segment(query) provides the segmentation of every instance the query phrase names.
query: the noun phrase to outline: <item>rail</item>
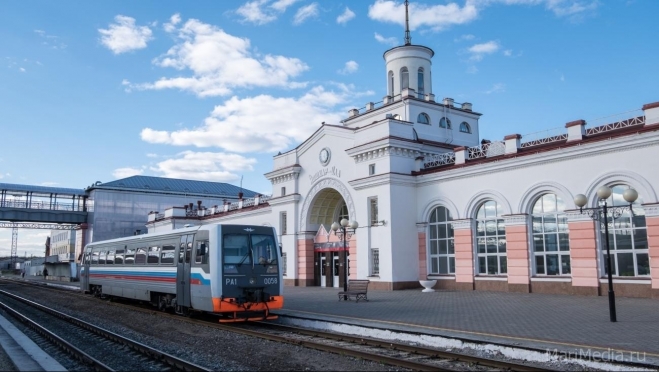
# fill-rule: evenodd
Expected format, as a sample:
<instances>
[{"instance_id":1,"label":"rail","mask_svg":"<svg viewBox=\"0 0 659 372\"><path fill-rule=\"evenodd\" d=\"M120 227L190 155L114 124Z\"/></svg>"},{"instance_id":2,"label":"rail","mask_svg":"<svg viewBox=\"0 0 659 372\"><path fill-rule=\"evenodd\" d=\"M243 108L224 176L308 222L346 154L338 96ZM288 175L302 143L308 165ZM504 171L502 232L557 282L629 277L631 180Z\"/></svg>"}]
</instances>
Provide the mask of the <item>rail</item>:
<instances>
[{"instance_id":1,"label":"rail","mask_svg":"<svg viewBox=\"0 0 659 372\"><path fill-rule=\"evenodd\" d=\"M505 143L502 141L493 141L495 142L485 143L479 146L471 147L468 148L468 159L471 160L496 156L505 154Z\"/></svg>"},{"instance_id":2,"label":"rail","mask_svg":"<svg viewBox=\"0 0 659 372\"><path fill-rule=\"evenodd\" d=\"M22 200L8 199L0 201L0 208L9 208L32 209L48 210L67 211L83 211L83 206L72 203L54 203L38 201L29 202ZM88 207L86 211L90 211Z\"/></svg>"}]
</instances>

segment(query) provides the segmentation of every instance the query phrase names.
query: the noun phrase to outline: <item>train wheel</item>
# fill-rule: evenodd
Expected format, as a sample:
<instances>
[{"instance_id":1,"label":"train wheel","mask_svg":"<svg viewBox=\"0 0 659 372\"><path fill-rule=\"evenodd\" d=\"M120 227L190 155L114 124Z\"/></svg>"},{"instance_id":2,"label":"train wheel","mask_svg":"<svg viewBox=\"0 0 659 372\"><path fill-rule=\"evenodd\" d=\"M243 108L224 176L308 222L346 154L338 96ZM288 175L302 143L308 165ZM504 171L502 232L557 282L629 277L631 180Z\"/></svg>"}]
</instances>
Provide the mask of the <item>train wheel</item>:
<instances>
[{"instance_id":1,"label":"train wheel","mask_svg":"<svg viewBox=\"0 0 659 372\"><path fill-rule=\"evenodd\" d=\"M158 309L161 311L165 312L167 308L167 304L165 299L163 297L159 297Z\"/></svg>"}]
</instances>

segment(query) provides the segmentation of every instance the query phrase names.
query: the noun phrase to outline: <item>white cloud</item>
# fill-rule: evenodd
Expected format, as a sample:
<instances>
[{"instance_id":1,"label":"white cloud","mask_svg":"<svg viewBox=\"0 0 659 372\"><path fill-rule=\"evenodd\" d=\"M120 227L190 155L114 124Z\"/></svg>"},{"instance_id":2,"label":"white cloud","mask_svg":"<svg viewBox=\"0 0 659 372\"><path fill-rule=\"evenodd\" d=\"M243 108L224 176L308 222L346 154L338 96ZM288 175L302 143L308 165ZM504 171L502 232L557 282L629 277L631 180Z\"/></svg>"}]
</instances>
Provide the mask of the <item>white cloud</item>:
<instances>
[{"instance_id":1,"label":"white cloud","mask_svg":"<svg viewBox=\"0 0 659 372\"><path fill-rule=\"evenodd\" d=\"M129 177L143 174L143 169L126 167L124 168L119 168L114 170L112 174L116 179L126 178Z\"/></svg>"},{"instance_id":2,"label":"white cloud","mask_svg":"<svg viewBox=\"0 0 659 372\"><path fill-rule=\"evenodd\" d=\"M177 159L169 159L159 163L155 167L151 167L152 171L160 173L165 177L208 181L225 182L234 181L240 178L234 172L253 171L253 165L257 163L256 158L247 158L236 154L186 151L179 154Z\"/></svg>"},{"instance_id":3,"label":"white cloud","mask_svg":"<svg viewBox=\"0 0 659 372\"><path fill-rule=\"evenodd\" d=\"M178 89L192 92L201 97L229 95L235 87L281 87L296 88L305 85L302 83L289 81L308 69L307 65L299 59L275 55L254 56L249 39L233 36L212 25L206 24L194 19L189 19L177 32L178 43L152 62L160 67L171 67L177 70L190 70L192 75L188 77L182 76L170 78L164 77L152 83L134 84L130 83L126 84L129 88L158 90L165 89Z\"/></svg>"},{"instance_id":4,"label":"white cloud","mask_svg":"<svg viewBox=\"0 0 659 372\"><path fill-rule=\"evenodd\" d=\"M153 153L147 153L146 156L150 158L157 158L158 156L157 154Z\"/></svg>"},{"instance_id":5,"label":"white cloud","mask_svg":"<svg viewBox=\"0 0 659 372\"><path fill-rule=\"evenodd\" d=\"M386 38L376 32L374 35L375 39L379 42L383 44L388 44L386 45L394 46L398 45L398 41L397 38L393 37Z\"/></svg>"},{"instance_id":6,"label":"white cloud","mask_svg":"<svg viewBox=\"0 0 659 372\"><path fill-rule=\"evenodd\" d=\"M300 0L278 0L267 6L270 0L254 0L247 2L237 9L236 13L243 17L242 21L262 25L273 21L277 19L279 15L286 11L287 8Z\"/></svg>"},{"instance_id":7,"label":"white cloud","mask_svg":"<svg viewBox=\"0 0 659 372\"><path fill-rule=\"evenodd\" d=\"M485 94L500 93L505 92L505 84L501 83L497 83L493 85L493 87L489 90L484 92Z\"/></svg>"},{"instance_id":8,"label":"white cloud","mask_svg":"<svg viewBox=\"0 0 659 372\"><path fill-rule=\"evenodd\" d=\"M347 7L346 7L344 12L340 15L337 17L336 22L340 24L345 24L356 16L354 12L352 11Z\"/></svg>"},{"instance_id":9,"label":"white cloud","mask_svg":"<svg viewBox=\"0 0 659 372\"><path fill-rule=\"evenodd\" d=\"M357 71L359 67L358 63L352 60L347 62L346 61L344 68L340 69L337 73L344 74L349 74L353 73Z\"/></svg>"},{"instance_id":10,"label":"white cloud","mask_svg":"<svg viewBox=\"0 0 659 372\"><path fill-rule=\"evenodd\" d=\"M491 54L494 53L500 49L500 44L496 41L490 41L488 42L474 45L467 49L471 55L470 60L474 61L478 61L482 60L483 56L487 54Z\"/></svg>"},{"instance_id":11,"label":"white cloud","mask_svg":"<svg viewBox=\"0 0 659 372\"><path fill-rule=\"evenodd\" d=\"M181 18L179 13L176 13L170 17L170 22L163 24L163 27L166 32L171 32L175 31L175 26L181 22Z\"/></svg>"},{"instance_id":12,"label":"white cloud","mask_svg":"<svg viewBox=\"0 0 659 372\"><path fill-rule=\"evenodd\" d=\"M303 141L317 129L321 122L338 123L345 115L336 111L337 105L342 105L360 94L353 91L353 87L335 83L338 91L329 91L321 86L316 86L300 97L296 98L265 95L244 98L232 97L214 108L202 127L189 129L186 128L169 132L147 128L143 129L141 133L142 140L151 143L169 144L178 146L219 147L231 152L241 153L260 152L274 152L287 149L293 144Z\"/></svg>"},{"instance_id":13,"label":"white cloud","mask_svg":"<svg viewBox=\"0 0 659 372\"><path fill-rule=\"evenodd\" d=\"M300 7L296 13L294 17L293 24L297 25L301 24L307 20L307 19L317 17L319 12L318 7L318 3L313 3L306 6Z\"/></svg>"},{"instance_id":14,"label":"white cloud","mask_svg":"<svg viewBox=\"0 0 659 372\"><path fill-rule=\"evenodd\" d=\"M409 4L409 13L410 29L413 30L420 27L429 27L435 31L442 30L454 24L464 24L473 20L477 17L478 11L471 0L467 0L463 7L455 3L432 5L428 5L413 3ZM405 10L403 4L392 0L376 0L374 4L370 5L368 15L372 19L378 21L403 25L405 24Z\"/></svg>"},{"instance_id":15,"label":"white cloud","mask_svg":"<svg viewBox=\"0 0 659 372\"><path fill-rule=\"evenodd\" d=\"M22 67L18 69L22 72L26 72L25 68L22 68Z\"/></svg>"},{"instance_id":16,"label":"white cloud","mask_svg":"<svg viewBox=\"0 0 659 372\"><path fill-rule=\"evenodd\" d=\"M139 49L143 49L147 46L147 42L153 39L151 29L146 26L136 26L134 18L121 15L115 16L115 23L109 25L109 29L97 29L101 35L101 43L109 49L115 54L119 54Z\"/></svg>"},{"instance_id":17,"label":"white cloud","mask_svg":"<svg viewBox=\"0 0 659 372\"><path fill-rule=\"evenodd\" d=\"M454 42L458 43L457 42L472 40L476 37L475 36L470 34L464 34L466 35L462 35L458 38L456 38L455 37Z\"/></svg>"},{"instance_id":18,"label":"white cloud","mask_svg":"<svg viewBox=\"0 0 659 372\"><path fill-rule=\"evenodd\" d=\"M479 71L477 67L473 65L472 65L467 68L466 72L470 74L475 74Z\"/></svg>"},{"instance_id":19,"label":"white cloud","mask_svg":"<svg viewBox=\"0 0 659 372\"><path fill-rule=\"evenodd\" d=\"M34 30L34 32L38 35L44 40L42 44L50 47L53 49L63 49L67 47L67 45L59 40L59 37L54 35L49 34L46 32L42 30Z\"/></svg>"}]
</instances>

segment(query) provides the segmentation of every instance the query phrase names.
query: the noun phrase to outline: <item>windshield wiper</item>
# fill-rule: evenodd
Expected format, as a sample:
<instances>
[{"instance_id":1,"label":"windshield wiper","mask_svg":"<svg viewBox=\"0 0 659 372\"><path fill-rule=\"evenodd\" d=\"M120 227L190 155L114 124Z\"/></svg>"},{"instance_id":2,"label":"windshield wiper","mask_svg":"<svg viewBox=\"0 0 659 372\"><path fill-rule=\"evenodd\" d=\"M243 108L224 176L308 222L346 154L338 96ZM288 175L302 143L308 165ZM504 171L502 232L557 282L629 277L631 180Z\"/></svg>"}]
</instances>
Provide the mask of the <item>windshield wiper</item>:
<instances>
[{"instance_id":1,"label":"windshield wiper","mask_svg":"<svg viewBox=\"0 0 659 372\"><path fill-rule=\"evenodd\" d=\"M236 265L239 267L243 264L245 260L249 257L251 258L252 254L251 248L242 258L240 262Z\"/></svg>"}]
</instances>

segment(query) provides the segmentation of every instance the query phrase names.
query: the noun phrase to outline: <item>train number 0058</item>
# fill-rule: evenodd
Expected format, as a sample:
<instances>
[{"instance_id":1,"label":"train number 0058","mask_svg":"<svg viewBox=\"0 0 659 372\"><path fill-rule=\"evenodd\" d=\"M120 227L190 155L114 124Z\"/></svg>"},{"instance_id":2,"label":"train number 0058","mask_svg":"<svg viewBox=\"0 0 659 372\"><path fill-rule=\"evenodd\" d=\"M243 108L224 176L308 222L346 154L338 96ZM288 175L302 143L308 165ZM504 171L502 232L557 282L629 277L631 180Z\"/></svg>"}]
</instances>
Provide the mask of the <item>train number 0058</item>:
<instances>
[{"instance_id":1,"label":"train number 0058","mask_svg":"<svg viewBox=\"0 0 659 372\"><path fill-rule=\"evenodd\" d=\"M277 284L278 282L278 278L264 278L264 284L268 285L269 284Z\"/></svg>"}]
</instances>

